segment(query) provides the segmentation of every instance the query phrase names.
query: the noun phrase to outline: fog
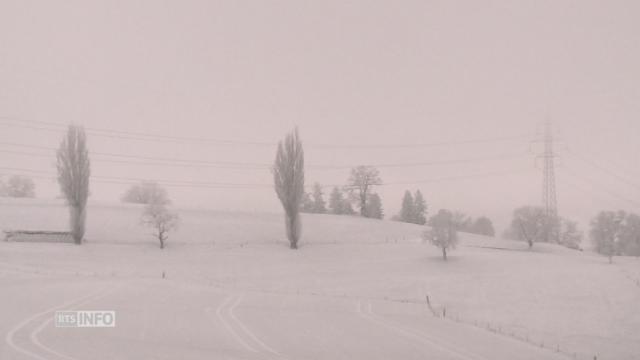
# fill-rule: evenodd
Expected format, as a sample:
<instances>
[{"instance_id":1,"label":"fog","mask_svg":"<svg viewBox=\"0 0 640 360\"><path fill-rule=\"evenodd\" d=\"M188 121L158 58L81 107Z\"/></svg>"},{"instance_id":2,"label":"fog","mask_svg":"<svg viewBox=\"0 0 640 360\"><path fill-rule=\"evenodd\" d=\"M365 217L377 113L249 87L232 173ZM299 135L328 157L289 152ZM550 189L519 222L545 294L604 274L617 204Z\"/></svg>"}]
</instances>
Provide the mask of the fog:
<instances>
[{"instance_id":1,"label":"fog","mask_svg":"<svg viewBox=\"0 0 640 360\"><path fill-rule=\"evenodd\" d=\"M584 222L600 209L638 209L638 148L640 93L638 2L606 2L510 1L457 4L449 1L406 1L395 3L376 1L226 1L44 2L3 0L0 11L0 174L24 173L35 176L37 197L56 197L59 192L55 177L55 153L65 124L74 122L87 128L94 180L91 184L92 200L117 201L129 183L139 179L178 181L167 189L176 205L220 209L278 212L282 210L273 190L270 169L278 141L296 125L304 142L307 184L344 185L351 165L378 165L384 185L377 188L388 218L397 212L405 189L423 191L431 214L442 207L463 211L473 216L487 215L504 228L514 207L540 204L542 183L541 141L544 122L552 122L557 154L556 173L559 215ZM208 166L181 166L157 158L208 162ZM139 158L114 157L103 154L129 155ZM192 186L195 181L210 185Z\"/></svg>"}]
</instances>

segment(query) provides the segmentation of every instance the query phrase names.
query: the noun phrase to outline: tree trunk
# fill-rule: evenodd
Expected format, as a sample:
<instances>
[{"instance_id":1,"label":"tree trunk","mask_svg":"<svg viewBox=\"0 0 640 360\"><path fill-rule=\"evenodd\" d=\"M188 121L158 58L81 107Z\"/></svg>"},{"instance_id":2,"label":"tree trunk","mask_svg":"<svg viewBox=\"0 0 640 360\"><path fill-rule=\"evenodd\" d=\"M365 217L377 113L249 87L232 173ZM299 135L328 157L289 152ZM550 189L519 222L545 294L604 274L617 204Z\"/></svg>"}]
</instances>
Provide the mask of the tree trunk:
<instances>
[{"instance_id":1,"label":"tree trunk","mask_svg":"<svg viewBox=\"0 0 640 360\"><path fill-rule=\"evenodd\" d=\"M296 249L298 248L297 244L300 236L300 232L299 213L294 213L292 214L286 214L286 224L287 236L290 243L290 249Z\"/></svg>"},{"instance_id":2,"label":"tree trunk","mask_svg":"<svg viewBox=\"0 0 640 360\"><path fill-rule=\"evenodd\" d=\"M85 227L86 213L84 207L76 206L73 205L69 207L70 213L70 231L72 236L74 240L74 243L80 245L84 236L85 231Z\"/></svg>"},{"instance_id":3,"label":"tree trunk","mask_svg":"<svg viewBox=\"0 0 640 360\"><path fill-rule=\"evenodd\" d=\"M442 247L442 252L443 258L446 262L447 260L447 258L446 247Z\"/></svg>"},{"instance_id":4,"label":"tree trunk","mask_svg":"<svg viewBox=\"0 0 640 360\"><path fill-rule=\"evenodd\" d=\"M361 195L360 198L360 212L362 217L367 217L366 208L366 193L363 194L365 195Z\"/></svg>"},{"instance_id":5,"label":"tree trunk","mask_svg":"<svg viewBox=\"0 0 640 360\"><path fill-rule=\"evenodd\" d=\"M528 236L528 235L523 224L521 220L518 220L522 234L527 241L530 250L532 248L533 242L533 238Z\"/></svg>"}]
</instances>

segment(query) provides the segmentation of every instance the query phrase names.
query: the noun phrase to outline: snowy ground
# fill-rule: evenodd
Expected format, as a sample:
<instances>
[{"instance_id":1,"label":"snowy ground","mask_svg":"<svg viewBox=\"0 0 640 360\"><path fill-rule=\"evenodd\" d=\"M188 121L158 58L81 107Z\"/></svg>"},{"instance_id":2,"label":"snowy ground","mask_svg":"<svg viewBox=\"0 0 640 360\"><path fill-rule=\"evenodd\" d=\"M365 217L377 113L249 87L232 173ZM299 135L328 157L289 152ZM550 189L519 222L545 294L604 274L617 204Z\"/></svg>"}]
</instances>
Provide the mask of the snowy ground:
<instances>
[{"instance_id":1,"label":"snowy ground","mask_svg":"<svg viewBox=\"0 0 640 360\"><path fill-rule=\"evenodd\" d=\"M283 221L280 215L181 210L182 227L169 239L168 249L160 250L147 230L139 225L140 206L91 204L86 245L0 243L0 334L5 334L0 346L0 359L390 359L560 359L564 358L597 359L640 359L640 259L616 258L613 266L599 256L541 244L529 252L524 244L466 235L447 263L440 259L438 250L419 241L420 227L408 224L324 215L305 216L303 246L297 251L288 250L283 241ZM67 213L59 202L0 200L0 229L65 229ZM53 311L66 310L116 310L116 328L90 329L55 328L52 324ZM426 306L427 294L432 306Z\"/></svg>"}]
</instances>

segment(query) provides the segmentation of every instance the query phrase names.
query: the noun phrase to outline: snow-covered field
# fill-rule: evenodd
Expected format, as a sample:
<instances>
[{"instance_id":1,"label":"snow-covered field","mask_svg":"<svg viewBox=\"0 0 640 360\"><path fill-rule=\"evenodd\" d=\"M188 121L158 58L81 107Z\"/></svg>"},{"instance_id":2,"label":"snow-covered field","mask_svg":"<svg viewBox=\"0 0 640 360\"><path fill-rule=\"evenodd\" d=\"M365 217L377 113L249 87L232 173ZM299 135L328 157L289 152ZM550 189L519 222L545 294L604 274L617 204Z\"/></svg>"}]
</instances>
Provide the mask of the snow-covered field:
<instances>
[{"instance_id":1,"label":"snow-covered field","mask_svg":"<svg viewBox=\"0 0 640 360\"><path fill-rule=\"evenodd\" d=\"M86 242L82 247L69 244L31 244L0 241L0 359L430 359L594 359L640 359L640 259L616 258L613 265L596 255L538 243L531 252L524 244L463 234L460 245L444 263L437 249L420 243L421 226L332 215L304 215L302 248L294 252L286 247L281 214L219 212L199 209L181 209L181 228L170 236L167 249L161 251L147 229L139 225L141 206L114 204L90 204ZM61 203L53 201L0 199L0 229L64 230L68 214ZM55 328L52 323L55 310L116 310L116 328Z\"/></svg>"}]
</instances>

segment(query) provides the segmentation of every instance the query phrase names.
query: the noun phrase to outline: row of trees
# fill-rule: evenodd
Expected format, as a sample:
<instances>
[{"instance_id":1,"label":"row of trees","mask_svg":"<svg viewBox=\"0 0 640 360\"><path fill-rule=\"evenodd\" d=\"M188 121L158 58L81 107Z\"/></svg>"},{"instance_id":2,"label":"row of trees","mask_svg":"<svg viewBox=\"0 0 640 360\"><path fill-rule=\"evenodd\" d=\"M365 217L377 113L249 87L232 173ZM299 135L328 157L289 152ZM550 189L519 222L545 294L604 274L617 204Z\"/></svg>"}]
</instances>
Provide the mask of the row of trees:
<instances>
[{"instance_id":1,"label":"row of trees","mask_svg":"<svg viewBox=\"0 0 640 360\"><path fill-rule=\"evenodd\" d=\"M87 210L87 203L90 192L89 188L91 169L85 131L81 126L70 125L57 151L57 160L56 164L59 185L70 211L70 232L76 244L81 244L84 239ZM176 227L178 220L177 215L166 208L169 201L166 191L153 183L144 183L133 187L124 195L123 200L147 204L142 216L142 223L155 229L155 234L160 242L160 247L164 248L168 232ZM21 179L20 183L28 189L31 182Z\"/></svg>"},{"instance_id":2,"label":"row of trees","mask_svg":"<svg viewBox=\"0 0 640 360\"><path fill-rule=\"evenodd\" d=\"M451 213L452 221L457 231L493 237L495 234L495 230L492 222L489 218L485 216L481 216L475 219L461 212L456 211ZM433 217L427 222L430 226L433 222Z\"/></svg>"},{"instance_id":3,"label":"row of trees","mask_svg":"<svg viewBox=\"0 0 640 360\"><path fill-rule=\"evenodd\" d=\"M512 220L509 227L504 233L504 237L516 240L526 241L531 249L535 242L554 242L573 249L579 249L583 236L582 232L579 230L576 222L559 216L551 216L547 215L542 207L530 206L524 206L514 210Z\"/></svg>"},{"instance_id":4,"label":"row of trees","mask_svg":"<svg viewBox=\"0 0 640 360\"><path fill-rule=\"evenodd\" d=\"M535 242L554 242L578 250L584 234L578 228L577 223L559 216L548 216L542 207L524 206L514 210L510 226L505 233L505 237L525 241L532 247ZM589 236L593 243L595 251L608 257L611 263L613 256L627 255L632 256L640 256L640 215L620 210L618 211L601 211L590 223Z\"/></svg>"},{"instance_id":5,"label":"row of trees","mask_svg":"<svg viewBox=\"0 0 640 360\"><path fill-rule=\"evenodd\" d=\"M279 143L276 159L273 169L276 193L283 204L287 234L291 248L296 248L301 235L300 210L317 213L356 214L351 205L354 201L362 217L384 218L380 196L373 191L373 187L381 184L378 170L368 166L362 166L352 169L348 184L343 190L335 186L330 196L328 207L323 197L322 186L315 183L312 195L304 193L304 154L297 129ZM69 207L71 232L75 242L81 244L85 231L86 207L89 192L90 164L84 129L71 124L57 152L58 183ZM462 213L441 210L427 221L426 216L427 205L418 189L414 196L406 190L398 220L432 226L423 235L425 239L442 248L444 259L447 250L456 246L458 230L491 236L495 233L491 220L483 216L474 220ZM536 241L555 242L577 249L583 237L575 222L556 216L548 216L541 207L525 206L514 210L512 221L505 237L527 241L531 248ZM610 259L616 255L631 255L640 256L640 216L622 211L602 211L592 220L590 234L598 252L607 255ZM146 204L142 222L155 228L162 249L168 232L177 226L178 216L166 208L170 202L166 191L155 183L149 182L133 186L123 195L123 201ZM33 196L35 187L29 178L13 175L6 184L2 183L2 194L13 196Z\"/></svg>"},{"instance_id":6,"label":"row of trees","mask_svg":"<svg viewBox=\"0 0 640 360\"><path fill-rule=\"evenodd\" d=\"M432 226L440 220L443 216L447 216L453 227L456 231L465 232L488 236L495 236L495 231L492 223L490 219L484 216L474 219L461 212L445 210L445 214L438 213L427 220L427 204L420 190L416 190L413 195L409 190L406 190L402 200L401 209L399 214L393 217L393 220L422 225L426 224Z\"/></svg>"},{"instance_id":7,"label":"row of trees","mask_svg":"<svg viewBox=\"0 0 640 360\"><path fill-rule=\"evenodd\" d=\"M352 169L346 186L341 190L335 186L330 196L328 210L323 196L322 187L315 183L312 194L306 194L304 190L304 151L297 128L279 141L273 168L275 191L285 211L285 225L288 240L292 249L296 249L301 235L301 225L299 213L302 211L315 213L354 214L352 203L356 205L361 216L382 219L384 215L380 196L373 191L375 186L383 184L376 167L368 166L359 166Z\"/></svg>"},{"instance_id":8,"label":"row of trees","mask_svg":"<svg viewBox=\"0 0 640 360\"><path fill-rule=\"evenodd\" d=\"M371 166L360 166L352 168L347 184L342 190L335 186L330 194L328 206L324 198L321 184L314 184L312 192L307 194L304 190L304 152L297 128L291 133L287 134L283 141L279 142L273 169L275 189L285 211L286 229L291 248L296 248L302 230L298 212L340 214L355 215L352 203L357 206L360 216L382 219L384 215L381 199L373 187L383 184L378 170ZM446 260L446 249L455 245L454 235L444 236L447 232L441 228L446 224L454 234L458 231L465 231L490 236L495 234L491 221L484 216L474 220L461 213L442 210L427 222L427 204L421 192L417 189L414 194L407 190L403 198L400 214L394 216L394 220L423 225L427 223L432 227L426 236L438 244L443 244L443 255Z\"/></svg>"},{"instance_id":9,"label":"row of trees","mask_svg":"<svg viewBox=\"0 0 640 360\"><path fill-rule=\"evenodd\" d=\"M0 196L4 197L25 198L31 198L35 197L35 185L32 179L26 176L20 175L13 175L9 176L5 183L4 179L0 179Z\"/></svg>"},{"instance_id":10,"label":"row of trees","mask_svg":"<svg viewBox=\"0 0 640 360\"><path fill-rule=\"evenodd\" d=\"M353 208L352 203L350 199L350 195L342 190L338 187L334 187L331 192L329 198L329 205L328 207L329 213L337 215L356 215L356 212Z\"/></svg>"},{"instance_id":11,"label":"row of trees","mask_svg":"<svg viewBox=\"0 0 640 360\"><path fill-rule=\"evenodd\" d=\"M324 195L321 184L315 183L313 187L312 193L304 193L300 211L304 213L328 214L343 215L355 215L357 214L352 205L354 197L349 191L345 191L336 186L330 194L328 205L324 199ZM382 219L384 215L381 198L377 193L368 193L365 208L365 213L367 217L378 219Z\"/></svg>"}]
</instances>

